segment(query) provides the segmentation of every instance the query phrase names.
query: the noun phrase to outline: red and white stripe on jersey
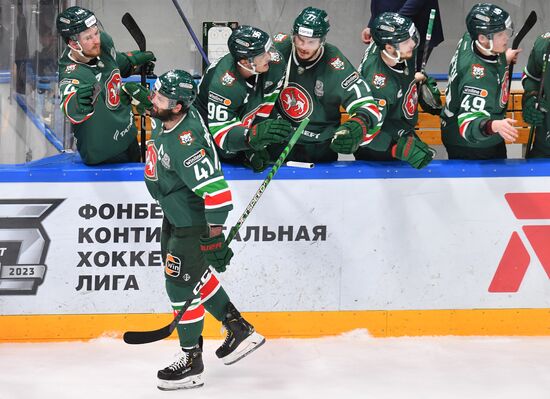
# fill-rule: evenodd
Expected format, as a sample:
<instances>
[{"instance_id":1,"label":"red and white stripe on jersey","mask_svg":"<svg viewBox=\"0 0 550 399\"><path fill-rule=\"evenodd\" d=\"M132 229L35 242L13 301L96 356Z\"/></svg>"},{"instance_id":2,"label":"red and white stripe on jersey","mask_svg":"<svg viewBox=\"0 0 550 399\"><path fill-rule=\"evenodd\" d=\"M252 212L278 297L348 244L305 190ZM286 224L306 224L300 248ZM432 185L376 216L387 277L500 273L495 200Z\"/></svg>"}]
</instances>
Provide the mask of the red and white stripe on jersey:
<instances>
[{"instance_id":1,"label":"red and white stripe on jersey","mask_svg":"<svg viewBox=\"0 0 550 399\"><path fill-rule=\"evenodd\" d=\"M211 193L207 193L204 198L205 209L214 209L230 205L232 204L232 194L230 188L225 189Z\"/></svg>"},{"instance_id":2,"label":"red and white stripe on jersey","mask_svg":"<svg viewBox=\"0 0 550 399\"><path fill-rule=\"evenodd\" d=\"M234 122L227 124L227 122L219 123L210 123L209 125L210 129L213 134L214 141L215 141L219 148L223 148L227 134L233 127L238 126L245 126L238 120ZM221 126L220 130L215 129L219 126ZM226 124L226 126L222 126Z\"/></svg>"},{"instance_id":3,"label":"red and white stripe on jersey","mask_svg":"<svg viewBox=\"0 0 550 399\"><path fill-rule=\"evenodd\" d=\"M201 302L201 298L196 298L198 299L194 299L189 307L185 312L182 318L178 324L189 324L198 322L204 319L205 311L204 307ZM172 303L172 307L174 308L173 313L174 317L176 316L179 310L183 306L184 302L178 303Z\"/></svg>"},{"instance_id":4,"label":"red and white stripe on jersey","mask_svg":"<svg viewBox=\"0 0 550 399\"><path fill-rule=\"evenodd\" d=\"M70 100L76 93L76 91L71 93L64 99L63 106L64 112L65 114L72 124L78 124L82 123L88 119L92 116L94 112L93 111L85 116L82 120L77 120L71 117L68 111L68 104Z\"/></svg>"},{"instance_id":5,"label":"red and white stripe on jersey","mask_svg":"<svg viewBox=\"0 0 550 399\"><path fill-rule=\"evenodd\" d=\"M200 292L202 303L204 303L209 300L212 296L214 296L221 286L216 276L211 272L208 279L204 284L200 290Z\"/></svg>"}]
</instances>

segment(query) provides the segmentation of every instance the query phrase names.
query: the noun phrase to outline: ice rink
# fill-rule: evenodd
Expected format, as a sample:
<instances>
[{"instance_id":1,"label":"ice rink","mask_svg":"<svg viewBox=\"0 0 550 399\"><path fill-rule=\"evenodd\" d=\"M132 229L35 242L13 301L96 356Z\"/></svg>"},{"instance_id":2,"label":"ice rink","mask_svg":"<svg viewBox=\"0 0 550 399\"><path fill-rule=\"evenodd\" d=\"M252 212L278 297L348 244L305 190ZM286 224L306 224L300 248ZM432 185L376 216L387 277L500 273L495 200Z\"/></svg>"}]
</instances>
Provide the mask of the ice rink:
<instances>
[{"instance_id":1,"label":"ice rink","mask_svg":"<svg viewBox=\"0 0 550 399\"><path fill-rule=\"evenodd\" d=\"M117 339L104 338L88 342L17 344L1 344L0 399L76 398L80 399L200 398L255 398L259 399L308 398L318 399L329 398L391 398L408 399L419 398L502 399L511 398L546 399L550 397L550 337L434 337L412 338L371 338L365 331L356 331L336 337L315 339L272 339L256 352L234 365L225 366L215 357L214 352L220 341L205 340L205 387L197 389L171 392L160 392L156 387L156 370L169 364L177 348L177 341L169 340L143 346L130 346Z\"/></svg>"}]
</instances>

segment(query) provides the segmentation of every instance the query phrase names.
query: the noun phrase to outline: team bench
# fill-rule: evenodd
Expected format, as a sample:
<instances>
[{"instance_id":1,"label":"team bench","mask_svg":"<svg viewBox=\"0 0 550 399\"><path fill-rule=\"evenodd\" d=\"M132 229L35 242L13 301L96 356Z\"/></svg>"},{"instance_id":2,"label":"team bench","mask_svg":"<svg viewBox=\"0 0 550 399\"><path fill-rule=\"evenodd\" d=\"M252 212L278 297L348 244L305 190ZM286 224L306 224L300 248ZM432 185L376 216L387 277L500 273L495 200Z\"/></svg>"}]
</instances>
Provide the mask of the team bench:
<instances>
[{"instance_id":1,"label":"team bench","mask_svg":"<svg viewBox=\"0 0 550 399\"><path fill-rule=\"evenodd\" d=\"M430 145L442 145L440 126L440 120L439 116L432 115L426 112L419 106L419 117L416 129L419 136L425 142ZM515 144L527 144L529 132L529 125L523 120L522 113L522 100L523 90L512 90L508 104L507 117L517 120L516 126L519 131L519 137ZM147 132L147 139L150 135L150 119L147 118L146 128ZM136 124L139 132L140 128L140 119L139 115L135 115ZM342 123L349 118L348 114L344 112L342 112ZM444 101L444 94L441 99ZM138 133L138 141L140 136Z\"/></svg>"}]
</instances>

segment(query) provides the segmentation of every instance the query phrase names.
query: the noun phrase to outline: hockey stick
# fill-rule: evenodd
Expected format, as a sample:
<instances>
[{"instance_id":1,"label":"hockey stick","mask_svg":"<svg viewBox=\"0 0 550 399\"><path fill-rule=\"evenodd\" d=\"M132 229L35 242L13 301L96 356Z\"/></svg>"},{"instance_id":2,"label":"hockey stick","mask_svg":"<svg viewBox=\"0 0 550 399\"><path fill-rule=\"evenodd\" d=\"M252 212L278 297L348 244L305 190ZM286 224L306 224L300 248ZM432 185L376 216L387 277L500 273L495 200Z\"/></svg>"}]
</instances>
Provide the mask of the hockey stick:
<instances>
[{"instance_id":1,"label":"hockey stick","mask_svg":"<svg viewBox=\"0 0 550 399\"><path fill-rule=\"evenodd\" d=\"M429 45L431 41L432 32L433 30L433 26L436 14L436 10L435 9L431 9L429 17L429 21L427 29L426 37L424 45L424 50L422 59L421 70L421 71L424 75L426 64L427 64L429 49Z\"/></svg>"},{"instance_id":2,"label":"hockey stick","mask_svg":"<svg viewBox=\"0 0 550 399\"><path fill-rule=\"evenodd\" d=\"M127 29L137 44L140 51L146 51L146 40L144 35L134 19L129 13L125 13L122 18L122 23ZM142 162L145 162L145 155L146 127L146 118L145 114L141 114L141 130L140 134L141 140L141 158ZM146 74L145 68L141 68L141 80L140 82L142 86L146 87Z\"/></svg>"},{"instance_id":3,"label":"hockey stick","mask_svg":"<svg viewBox=\"0 0 550 399\"><path fill-rule=\"evenodd\" d=\"M264 180L247 206L245 210L237 222L231 229L225 242L229 245L247 218L266 189L275 174L283 163L304 130L310 119L305 118L300 124L270 171L268 175ZM143 344L158 341L166 338L171 335L187 309L191 303L189 299L178 312L173 320L169 325L153 331L133 331L125 332L123 336L124 342L128 344Z\"/></svg>"},{"instance_id":4,"label":"hockey stick","mask_svg":"<svg viewBox=\"0 0 550 399\"><path fill-rule=\"evenodd\" d=\"M228 245L236 235L238 231L247 218L269 184L275 174L283 163L290 152L298 140L310 120L306 117L300 124L293 134L287 145L278 158L267 176L264 180L247 206L245 210L235 225L230 229L226 242Z\"/></svg>"},{"instance_id":5,"label":"hockey stick","mask_svg":"<svg viewBox=\"0 0 550 399\"><path fill-rule=\"evenodd\" d=\"M544 88L547 66L550 61L550 44L548 44L546 48L545 54L543 56L543 63L541 73L541 77L539 89L537 95L537 99L535 105L535 109L540 110L540 106L542 101L543 96ZM536 126L532 125L529 132L528 140L526 149L525 158L528 157L532 149L536 127Z\"/></svg>"},{"instance_id":6,"label":"hockey stick","mask_svg":"<svg viewBox=\"0 0 550 399\"><path fill-rule=\"evenodd\" d=\"M532 28L537 21L537 15L535 11L531 11L525 22L514 39L512 43L512 50L516 50L519 46L520 43L527 34ZM512 80L512 76L514 67L514 63L511 63L509 67L509 74L508 93L510 93L511 84Z\"/></svg>"},{"instance_id":7,"label":"hockey stick","mask_svg":"<svg viewBox=\"0 0 550 399\"><path fill-rule=\"evenodd\" d=\"M206 54L195 34L186 17L177 0L172 0L172 1L184 23L194 42L196 46L207 66L211 65Z\"/></svg>"}]
</instances>

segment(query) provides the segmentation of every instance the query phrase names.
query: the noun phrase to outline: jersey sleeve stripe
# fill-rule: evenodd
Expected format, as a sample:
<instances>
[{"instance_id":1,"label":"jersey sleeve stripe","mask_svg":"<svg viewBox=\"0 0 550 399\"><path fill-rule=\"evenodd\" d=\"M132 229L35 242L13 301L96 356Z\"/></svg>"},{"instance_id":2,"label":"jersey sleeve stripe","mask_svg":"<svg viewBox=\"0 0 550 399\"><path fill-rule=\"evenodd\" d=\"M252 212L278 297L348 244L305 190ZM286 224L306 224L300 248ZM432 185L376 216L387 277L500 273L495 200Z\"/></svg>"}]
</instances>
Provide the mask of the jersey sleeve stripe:
<instances>
[{"instance_id":1,"label":"jersey sleeve stripe","mask_svg":"<svg viewBox=\"0 0 550 399\"><path fill-rule=\"evenodd\" d=\"M230 123L224 123L224 126L219 128L220 129L216 129L216 124L210 124L209 126L214 138L215 143L221 148L225 148L223 147L227 134L233 127L241 125L241 122L237 120L237 121Z\"/></svg>"},{"instance_id":2,"label":"jersey sleeve stripe","mask_svg":"<svg viewBox=\"0 0 550 399\"><path fill-rule=\"evenodd\" d=\"M226 206L232 205L232 196L231 191L229 189L219 192L213 195L209 194L206 194L205 199L205 209L215 209Z\"/></svg>"},{"instance_id":3,"label":"jersey sleeve stripe","mask_svg":"<svg viewBox=\"0 0 550 399\"><path fill-rule=\"evenodd\" d=\"M205 182L199 184L192 189L196 194L203 198L204 198L205 194L210 194L228 188L227 182L225 180L223 175L212 178Z\"/></svg>"},{"instance_id":4,"label":"jersey sleeve stripe","mask_svg":"<svg viewBox=\"0 0 550 399\"><path fill-rule=\"evenodd\" d=\"M82 123L88 119L92 116L94 112L93 111L85 116L82 120L78 120L71 117L68 110L68 104L70 100L76 93L77 92L71 92L65 99L63 103L63 107L64 111L65 114L72 124L78 124Z\"/></svg>"},{"instance_id":5,"label":"jersey sleeve stripe","mask_svg":"<svg viewBox=\"0 0 550 399\"><path fill-rule=\"evenodd\" d=\"M466 136L466 132L468 127L472 121L478 118L483 117L488 117L490 116L488 112L484 111L479 111L477 112L461 114L458 118L459 128L460 135L467 140Z\"/></svg>"}]
</instances>

